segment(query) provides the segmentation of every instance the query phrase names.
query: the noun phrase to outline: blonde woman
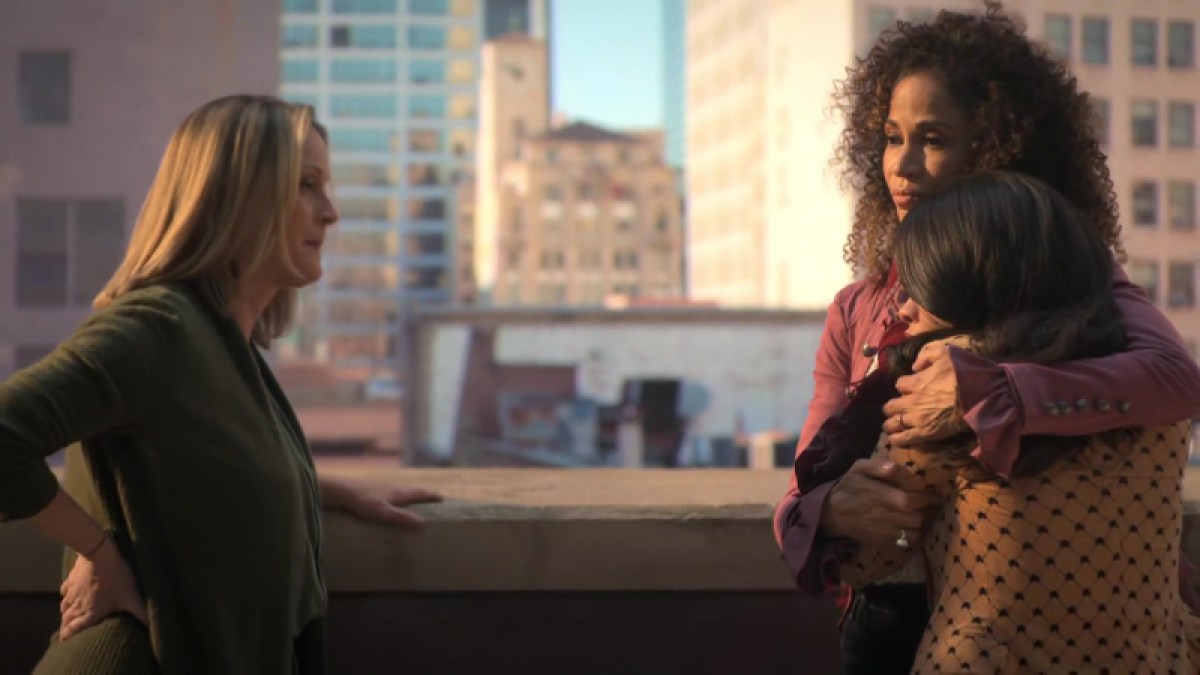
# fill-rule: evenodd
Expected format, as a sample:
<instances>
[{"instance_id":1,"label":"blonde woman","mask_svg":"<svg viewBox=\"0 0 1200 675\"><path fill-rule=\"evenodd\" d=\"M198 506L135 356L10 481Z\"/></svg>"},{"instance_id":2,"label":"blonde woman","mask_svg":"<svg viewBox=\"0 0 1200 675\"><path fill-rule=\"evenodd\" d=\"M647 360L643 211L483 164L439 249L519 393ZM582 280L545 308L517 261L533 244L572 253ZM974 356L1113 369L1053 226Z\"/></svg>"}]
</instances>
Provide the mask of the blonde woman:
<instances>
[{"instance_id":1,"label":"blonde woman","mask_svg":"<svg viewBox=\"0 0 1200 675\"><path fill-rule=\"evenodd\" d=\"M321 277L321 246L338 215L327 190L330 173L325 133L308 108L266 97L236 96L210 101L187 117L173 136L135 228L123 263L96 301L96 313L48 357L0 385L0 520L24 520L81 557L63 586L63 628L38 667L43 673L322 673L326 600L320 555L322 506L347 508L362 515L399 521L412 519L398 505L437 497L420 491L385 492L318 478L304 437L290 406L258 351L288 329L297 290ZM42 458L75 441L83 441L68 462L68 492L62 489Z\"/></svg>"}]
</instances>

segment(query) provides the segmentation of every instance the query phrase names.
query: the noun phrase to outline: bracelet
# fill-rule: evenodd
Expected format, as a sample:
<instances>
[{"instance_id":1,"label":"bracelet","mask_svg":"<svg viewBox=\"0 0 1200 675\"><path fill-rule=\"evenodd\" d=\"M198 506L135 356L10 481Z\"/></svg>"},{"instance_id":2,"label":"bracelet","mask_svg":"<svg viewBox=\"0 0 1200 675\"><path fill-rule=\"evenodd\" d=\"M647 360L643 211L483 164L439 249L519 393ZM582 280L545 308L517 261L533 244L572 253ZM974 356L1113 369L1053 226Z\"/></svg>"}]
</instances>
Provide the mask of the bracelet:
<instances>
[{"instance_id":1,"label":"bracelet","mask_svg":"<svg viewBox=\"0 0 1200 675\"><path fill-rule=\"evenodd\" d=\"M103 532L100 540L86 552L78 552L80 556L87 558L95 553L109 540L109 536L108 532Z\"/></svg>"}]
</instances>

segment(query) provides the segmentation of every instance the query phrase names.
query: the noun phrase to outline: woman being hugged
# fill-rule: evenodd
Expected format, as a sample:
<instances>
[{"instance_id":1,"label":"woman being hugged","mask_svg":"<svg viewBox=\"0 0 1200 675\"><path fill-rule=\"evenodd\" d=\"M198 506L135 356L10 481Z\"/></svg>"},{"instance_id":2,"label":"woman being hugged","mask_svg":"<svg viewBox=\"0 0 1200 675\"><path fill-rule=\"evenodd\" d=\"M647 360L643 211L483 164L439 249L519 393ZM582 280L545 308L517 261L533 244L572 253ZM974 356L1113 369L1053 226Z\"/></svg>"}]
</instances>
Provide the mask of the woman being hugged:
<instances>
[{"instance_id":1,"label":"woman being hugged","mask_svg":"<svg viewBox=\"0 0 1200 675\"><path fill-rule=\"evenodd\" d=\"M53 641L37 673L320 673L324 667L323 621L327 599L320 558L322 505L347 508L364 515L380 502L349 484L318 479L307 444L291 408L259 352L290 326L297 290L321 277L321 246L338 215L328 193L329 162L324 129L314 120L311 108L261 96L234 96L211 101L190 114L175 131L133 232L123 263L96 300L94 314L49 356L0 385L0 520L22 519L80 556L64 586L62 639ZM68 456L67 492L61 488L43 458L79 440ZM409 501L433 498L432 494L413 492Z\"/></svg>"},{"instance_id":2,"label":"woman being hugged","mask_svg":"<svg viewBox=\"0 0 1200 675\"><path fill-rule=\"evenodd\" d=\"M1177 566L1183 522L1182 484L1191 433L1187 419L1175 423L1080 436L1025 436L1008 476L1000 475L972 455L978 439L969 431L935 442L902 446L880 441L875 456L903 467L909 475L904 487L934 493L940 505L923 538L932 614L914 664L913 672L1089 672L1103 668L1123 672L1188 673L1200 670L1200 626L1179 595ZM1104 243L1063 198L1040 181L1018 174L986 172L959 179L920 205L899 225L894 256L908 299L900 310L911 337L887 351L870 383L906 373L921 346L947 338L992 361L1049 364L1111 355L1126 347L1126 330L1113 300L1111 257ZM842 578L859 588L905 567L914 549L894 544L862 545L841 567ZM836 453L863 454L857 447L838 447Z\"/></svg>"},{"instance_id":3,"label":"woman being hugged","mask_svg":"<svg viewBox=\"0 0 1200 675\"><path fill-rule=\"evenodd\" d=\"M1026 37L1020 26L1000 12L999 3L989 1L984 15L943 11L929 24L901 23L885 33L836 90L836 99L847 120L837 156L859 200L844 256L862 278L839 292L830 307L814 370L815 390L797 449L806 464L818 464L827 447L809 447L821 425L845 404L881 349L904 339L900 291L892 264L894 232L905 215L955 177L977 169L1007 169L1035 176L1062 194L1119 260L1123 255L1111 178L1093 132L1091 103L1064 65ZM1024 435L1085 435L1120 427L1151 426L1188 418L1200 411L1200 371L1174 328L1117 266L1113 276L1113 297L1125 321L1128 340L1121 353L1069 363L1047 364L1003 362L944 345L925 350L916 361L917 374L898 380L899 397L887 405L885 429L900 443L936 440L970 429L979 440L978 459L1000 475L1009 474ZM903 489L904 468L883 460L862 460L840 478L801 492L794 479L775 513L775 532L785 558L800 587L816 591L838 584L838 567L857 544L891 545L905 536L916 544L931 497ZM843 653L847 672L907 672L928 616L923 577L910 571L861 589L844 620Z\"/></svg>"}]
</instances>

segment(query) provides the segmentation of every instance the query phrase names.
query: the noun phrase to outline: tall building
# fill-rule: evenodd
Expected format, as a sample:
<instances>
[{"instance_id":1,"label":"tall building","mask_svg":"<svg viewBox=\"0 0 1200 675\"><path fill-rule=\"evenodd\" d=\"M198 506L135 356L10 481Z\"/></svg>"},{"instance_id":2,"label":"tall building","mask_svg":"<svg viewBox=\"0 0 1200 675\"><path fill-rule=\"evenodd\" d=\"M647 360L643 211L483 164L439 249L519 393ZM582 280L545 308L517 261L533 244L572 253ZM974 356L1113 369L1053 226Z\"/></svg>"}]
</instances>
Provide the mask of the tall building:
<instances>
[{"instance_id":1,"label":"tall building","mask_svg":"<svg viewBox=\"0 0 1200 675\"><path fill-rule=\"evenodd\" d=\"M841 121L828 113L832 88L856 54L863 54L879 33L899 20L926 21L940 8L979 11L977 0L856 0L832 4L782 0L770 3L745 3L734 0L690 0L687 11L689 255L691 295L726 303L821 308L851 276L840 255L852 215L853 197L840 189L829 163ZM1196 267L1200 259L1200 240L1196 233L1196 184L1200 176L1195 127L1200 80L1196 65L1195 30L1200 18L1200 3L1163 0L1128 3L1069 0L1007 0L1006 10L1023 17L1032 38L1043 40L1069 62L1082 88L1094 96L1100 128L1121 208L1130 275L1148 291L1192 343L1200 338L1200 316L1196 309Z\"/></svg>"},{"instance_id":2,"label":"tall building","mask_svg":"<svg viewBox=\"0 0 1200 675\"><path fill-rule=\"evenodd\" d=\"M313 105L330 130L332 170L343 221L325 256L325 277L304 296L292 350L361 377L386 380L398 378L401 312L416 304L449 302L458 296L455 258L460 184L469 182L474 168L481 44L492 31L529 30L543 38L549 27L548 0L284 0L282 20L282 96Z\"/></svg>"},{"instance_id":3,"label":"tall building","mask_svg":"<svg viewBox=\"0 0 1200 675\"><path fill-rule=\"evenodd\" d=\"M682 236L675 175L664 159L661 132L615 132L580 122L558 126L550 125L544 96L549 80L545 45L539 41L511 35L484 46L473 242L474 278L480 298L495 305L602 305L609 296L677 298L682 295L681 268Z\"/></svg>"},{"instance_id":4,"label":"tall building","mask_svg":"<svg viewBox=\"0 0 1200 675\"><path fill-rule=\"evenodd\" d=\"M145 0L99 3L82 0L43 0L31 3L0 3L0 75L8 92L0 109L0 378L42 356L73 331L89 311L94 296L114 272L170 135L186 114L207 100L235 92L273 93L278 87L279 1L250 0L173 3Z\"/></svg>"},{"instance_id":5,"label":"tall building","mask_svg":"<svg viewBox=\"0 0 1200 675\"><path fill-rule=\"evenodd\" d=\"M665 154L668 165L682 170L685 166L685 148L687 92L686 67L687 47L686 38L687 0L662 0L663 107L663 125L665 136Z\"/></svg>"}]
</instances>

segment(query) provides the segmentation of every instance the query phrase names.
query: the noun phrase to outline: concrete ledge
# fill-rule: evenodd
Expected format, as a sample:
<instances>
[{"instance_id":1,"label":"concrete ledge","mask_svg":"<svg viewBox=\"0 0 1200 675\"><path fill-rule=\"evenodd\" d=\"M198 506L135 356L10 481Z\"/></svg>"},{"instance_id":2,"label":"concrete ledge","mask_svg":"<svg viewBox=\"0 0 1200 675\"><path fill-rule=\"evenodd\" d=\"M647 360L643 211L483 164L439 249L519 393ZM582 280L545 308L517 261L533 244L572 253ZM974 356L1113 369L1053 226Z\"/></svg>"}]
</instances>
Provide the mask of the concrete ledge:
<instances>
[{"instance_id":1,"label":"concrete ledge","mask_svg":"<svg viewBox=\"0 0 1200 675\"><path fill-rule=\"evenodd\" d=\"M786 486L788 471L712 470L382 469L340 464L321 471L432 488L447 496L444 503L415 507L429 521L422 529L410 530L367 523L340 512L327 512L325 534L327 579L331 592L710 591L790 590L792 586L771 536L771 516L774 504ZM23 524L0 526L0 593L56 593L61 580L59 549ZM1185 521L1184 548L1193 560L1200 560L1200 502L1189 501Z\"/></svg>"},{"instance_id":2,"label":"concrete ledge","mask_svg":"<svg viewBox=\"0 0 1200 675\"><path fill-rule=\"evenodd\" d=\"M445 503L416 507L430 522L417 531L366 523L340 512L327 512L325 532L327 579L332 592L445 591L594 591L777 590L791 587L772 538L770 516L788 478L784 471L708 470L520 470L371 469L369 478L432 488L448 497ZM60 550L23 525L0 526L0 593L56 592L60 581ZM363 476L367 470L342 467L321 469L329 473Z\"/></svg>"}]
</instances>

